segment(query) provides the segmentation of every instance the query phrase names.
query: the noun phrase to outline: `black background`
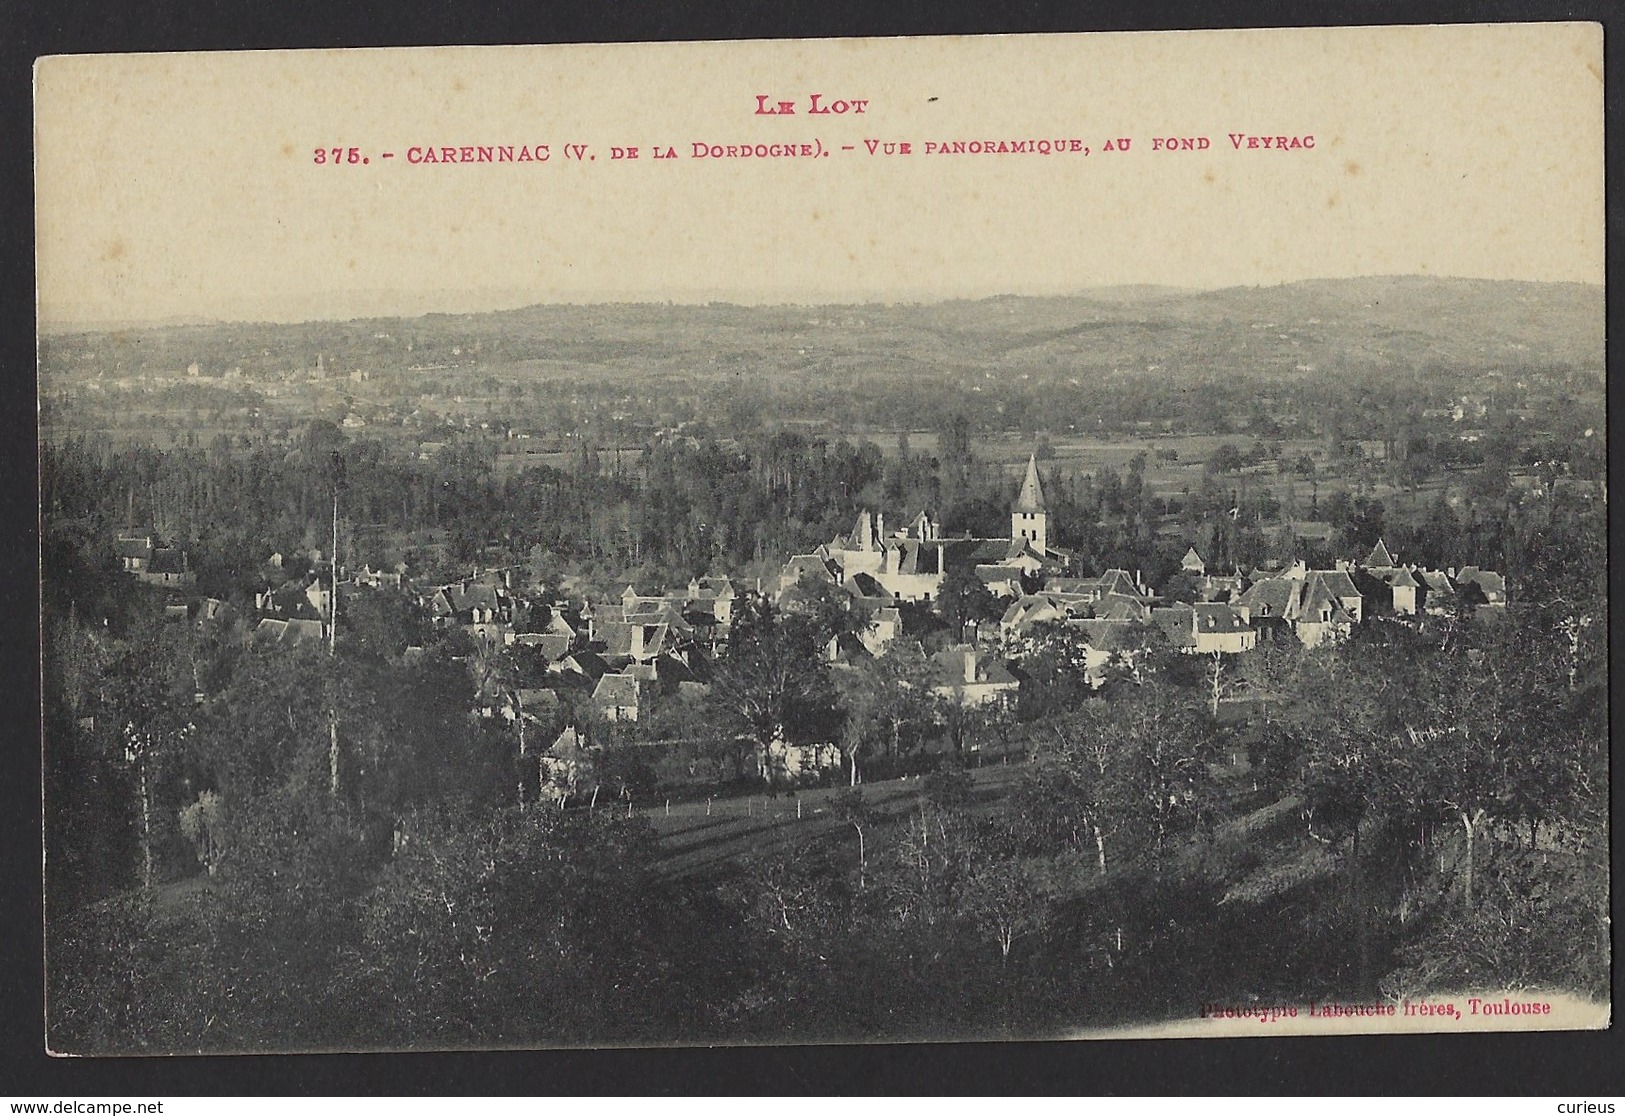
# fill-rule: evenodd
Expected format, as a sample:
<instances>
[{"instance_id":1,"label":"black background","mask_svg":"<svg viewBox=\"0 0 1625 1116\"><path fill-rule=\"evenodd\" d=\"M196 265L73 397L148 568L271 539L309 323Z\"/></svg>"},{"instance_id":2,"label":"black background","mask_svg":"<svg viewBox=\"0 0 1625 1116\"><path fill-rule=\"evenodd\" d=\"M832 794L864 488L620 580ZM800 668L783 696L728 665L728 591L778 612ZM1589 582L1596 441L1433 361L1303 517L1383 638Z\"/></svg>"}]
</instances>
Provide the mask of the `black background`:
<instances>
[{"instance_id":1,"label":"black background","mask_svg":"<svg viewBox=\"0 0 1625 1116\"><path fill-rule=\"evenodd\" d=\"M823 0L763 5L602 1L572 5L475 0L222 3L143 2L65 3L1 2L0 184L0 273L7 295L0 303L0 525L0 606L8 623L0 650L6 714L0 782L0 1097L263 1095L833 1094L1148 1095L1185 1094L1528 1095L1582 1099L1625 1092L1625 1053L1617 1033L823 1047L134 1059L52 1059L44 1057L41 958L37 488L33 254L31 71L35 57L63 53L736 39L1594 19L1605 24L1610 182L1618 182L1619 64L1617 5L1602 3L1252 3L1066 4L1017 0L992 11L970 2L882 4ZM1615 232L1625 190L1613 189L1608 203L1610 276L1615 274ZM1622 329L1609 329L1609 352L1615 356ZM1616 322L1617 298L1609 297L1609 325Z\"/></svg>"}]
</instances>

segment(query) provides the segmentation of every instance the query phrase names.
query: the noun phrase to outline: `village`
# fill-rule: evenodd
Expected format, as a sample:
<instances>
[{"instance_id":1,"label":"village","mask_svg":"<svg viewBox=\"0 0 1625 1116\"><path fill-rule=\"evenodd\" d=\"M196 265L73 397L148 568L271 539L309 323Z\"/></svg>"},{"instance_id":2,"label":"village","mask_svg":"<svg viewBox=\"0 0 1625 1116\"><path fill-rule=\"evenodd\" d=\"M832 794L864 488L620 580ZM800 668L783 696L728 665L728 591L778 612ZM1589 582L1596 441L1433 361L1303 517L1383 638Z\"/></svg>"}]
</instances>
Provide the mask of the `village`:
<instances>
[{"instance_id":1,"label":"village","mask_svg":"<svg viewBox=\"0 0 1625 1116\"><path fill-rule=\"evenodd\" d=\"M1008 538L946 536L927 509L889 530L884 512L863 510L851 530L787 560L776 578L747 580L718 574L667 587L627 585L618 598L571 599L533 582L522 565L477 570L451 583L417 584L405 570L337 569L316 549L299 566L273 553L260 569L252 615L240 618L219 598L195 596L185 551L162 545L150 530L121 530L114 546L126 572L165 593L165 616L204 627L239 620L255 649L334 644L335 595L340 628L349 594L396 592L415 602L437 630L460 629L486 654L466 656L475 671L495 653L509 665L500 683L481 677L476 716L505 719L517 732L554 732L550 746L537 748L537 793L561 802L579 787L583 752L612 739L652 748L670 742L641 729L655 707L703 702L717 663L726 660L736 615L763 606L789 614L828 608L845 617L820 651L829 670L861 675L901 642L924 658L923 684L938 709L1013 722L1029 656L1052 639L1065 641L1087 687L1098 690L1111 673L1156 648L1219 660L1285 642L1311 649L1347 638L1363 622L1409 623L1462 615L1493 619L1506 614L1507 584L1501 573L1469 564L1440 570L1403 562L1379 539L1368 553L1313 569L1301 560L1225 570L1211 569L1194 545L1186 551L1176 578L1152 587L1137 569L1082 570L1071 552L1052 545L1049 501L1033 454L1011 507ZM762 752L758 774L787 786L833 777L844 764L832 727L815 721L777 726ZM1246 698L1227 699L1244 718ZM854 762L845 771L853 784L861 778Z\"/></svg>"}]
</instances>

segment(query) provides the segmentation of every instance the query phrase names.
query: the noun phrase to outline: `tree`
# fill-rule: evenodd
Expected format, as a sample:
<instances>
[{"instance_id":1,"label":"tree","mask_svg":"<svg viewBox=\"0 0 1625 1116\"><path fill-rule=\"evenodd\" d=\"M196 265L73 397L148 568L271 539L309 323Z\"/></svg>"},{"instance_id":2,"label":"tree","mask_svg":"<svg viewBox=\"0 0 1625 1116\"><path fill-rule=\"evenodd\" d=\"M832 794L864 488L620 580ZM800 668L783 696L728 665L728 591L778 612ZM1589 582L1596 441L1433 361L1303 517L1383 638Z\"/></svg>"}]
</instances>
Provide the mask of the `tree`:
<instances>
[{"instance_id":1,"label":"tree","mask_svg":"<svg viewBox=\"0 0 1625 1116\"><path fill-rule=\"evenodd\" d=\"M1424 807L1443 808L1462 825L1464 844L1461 879L1463 906L1470 912L1473 906L1477 847L1485 820L1518 818L1528 820L1554 816L1560 806L1551 793L1571 781L1559 774L1576 751L1557 718L1561 688L1539 674L1540 661L1526 658L1517 635L1497 633L1501 637L1478 642L1458 641L1452 650L1435 654L1422 699L1412 706L1396 751L1401 776ZM1557 762L1530 761L1531 754L1557 751Z\"/></svg>"},{"instance_id":2,"label":"tree","mask_svg":"<svg viewBox=\"0 0 1625 1116\"><path fill-rule=\"evenodd\" d=\"M1513 520L1511 536L1507 541L1508 576L1513 587L1523 587L1528 599L1521 611L1535 622L1562 635L1565 646L1560 656L1567 667L1567 687L1574 690L1588 680L1599 681L1606 663L1607 537L1605 507L1562 492L1527 503Z\"/></svg>"},{"instance_id":3,"label":"tree","mask_svg":"<svg viewBox=\"0 0 1625 1116\"><path fill-rule=\"evenodd\" d=\"M966 808L970 800L969 776L961 770L946 770L928 776L916 810L907 823L882 876L877 881L896 920L902 925L928 930L953 922L960 908L962 890L978 857L972 820Z\"/></svg>"},{"instance_id":4,"label":"tree","mask_svg":"<svg viewBox=\"0 0 1625 1116\"><path fill-rule=\"evenodd\" d=\"M1429 447L1425 444L1413 445L1401 460L1396 463L1393 469L1394 479L1413 493L1424 483L1438 471L1438 463Z\"/></svg>"},{"instance_id":5,"label":"tree","mask_svg":"<svg viewBox=\"0 0 1625 1116\"><path fill-rule=\"evenodd\" d=\"M194 844L199 862L212 877L218 870L225 837L225 813L223 798L216 791L204 790L196 801L180 811L179 820L181 831Z\"/></svg>"},{"instance_id":6,"label":"tree","mask_svg":"<svg viewBox=\"0 0 1625 1116\"><path fill-rule=\"evenodd\" d=\"M516 758L513 767L518 776L515 803L522 809L527 804L527 787L530 782L530 767L525 712L521 695L519 663L510 649L494 641L481 639L473 641L474 646L468 660L474 683L476 699L486 710L493 710L512 727L516 746Z\"/></svg>"},{"instance_id":7,"label":"tree","mask_svg":"<svg viewBox=\"0 0 1625 1116\"><path fill-rule=\"evenodd\" d=\"M971 446L971 422L964 412L956 411L945 418L939 427L937 457L942 503L945 508L958 504L966 492L975 459Z\"/></svg>"},{"instance_id":8,"label":"tree","mask_svg":"<svg viewBox=\"0 0 1625 1116\"><path fill-rule=\"evenodd\" d=\"M1482 443L1483 464L1474 486L1484 498L1497 503L1505 500L1511 477L1511 470L1517 456L1520 444L1514 418L1509 414L1502 414L1493 420Z\"/></svg>"},{"instance_id":9,"label":"tree","mask_svg":"<svg viewBox=\"0 0 1625 1116\"><path fill-rule=\"evenodd\" d=\"M937 604L942 617L952 626L957 642L966 641L965 629L968 624L998 619L1002 612L999 602L971 569L956 567L945 574L941 582Z\"/></svg>"},{"instance_id":10,"label":"tree","mask_svg":"<svg viewBox=\"0 0 1625 1116\"><path fill-rule=\"evenodd\" d=\"M502 811L476 820L446 809L415 811L402 820L406 838L401 851L362 902L358 985L380 990L374 1009L384 1031L384 1045L488 1043L504 1036L529 1043L644 1038L690 1030L707 1002L732 995L727 944L704 946L700 932L707 924L731 937L741 932L716 909L694 910L694 900L661 885L652 871L656 850L647 823L618 811ZM671 983L657 986L655 973Z\"/></svg>"},{"instance_id":11,"label":"tree","mask_svg":"<svg viewBox=\"0 0 1625 1116\"><path fill-rule=\"evenodd\" d=\"M1209 475L1228 474L1238 472L1247 463L1241 450L1232 443L1226 442L1220 445L1208 460L1204 470Z\"/></svg>"},{"instance_id":12,"label":"tree","mask_svg":"<svg viewBox=\"0 0 1625 1116\"><path fill-rule=\"evenodd\" d=\"M1198 600L1199 584L1197 577L1192 573L1179 572L1162 581L1161 597L1169 603L1194 603Z\"/></svg>"},{"instance_id":13,"label":"tree","mask_svg":"<svg viewBox=\"0 0 1625 1116\"><path fill-rule=\"evenodd\" d=\"M1214 750L1211 724L1179 688L1157 677L1106 705L1103 731L1115 736L1122 760L1120 789L1131 825L1138 830L1156 869L1160 872L1170 839L1197 826L1209 805L1213 789L1209 766Z\"/></svg>"},{"instance_id":14,"label":"tree","mask_svg":"<svg viewBox=\"0 0 1625 1116\"><path fill-rule=\"evenodd\" d=\"M109 667L109 699L122 735L125 759L135 773L142 887L150 889L154 881L157 802L161 781L176 769L182 747L192 731L193 671L184 630L165 625L161 619L153 616L133 631L129 640L120 644Z\"/></svg>"},{"instance_id":15,"label":"tree","mask_svg":"<svg viewBox=\"0 0 1625 1116\"><path fill-rule=\"evenodd\" d=\"M1012 694L1004 693L969 706L961 706L957 726L957 745L966 745L979 765L984 753L995 750L1007 756L1018 729L1016 715L1017 700Z\"/></svg>"},{"instance_id":16,"label":"tree","mask_svg":"<svg viewBox=\"0 0 1625 1116\"><path fill-rule=\"evenodd\" d=\"M755 745L759 777L765 782L771 781L770 750L785 741L785 726L799 715L811 715L834 706L819 626L807 615L783 613L767 602L751 602L735 613L727 655L717 664L709 697L720 716Z\"/></svg>"},{"instance_id":17,"label":"tree","mask_svg":"<svg viewBox=\"0 0 1625 1116\"><path fill-rule=\"evenodd\" d=\"M876 669L849 669L838 672L834 677L837 699L842 714L841 731L838 743L848 769L849 785L855 788L860 780L860 762L864 756L874 750L881 737L880 728L881 712L891 695Z\"/></svg>"},{"instance_id":18,"label":"tree","mask_svg":"<svg viewBox=\"0 0 1625 1116\"><path fill-rule=\"evenodd\" d=\"M1133 782L1133 765L1127 751L1130 743L1114 729L1112 712L1104 701L1094 700L1080 706L1039 733L1034 756L1024 772L1017 797L1017 832L1032 850L1049 854L1060 849L1091 850L1102 878L1109 874L1109 852L1132 826L1138 805Z\"/></svg>"},{"instance_id":19,"label":"tree","mask_svg":"<svg viewBox=\"0 0 1625 1116\"><path fill-rule=\"evenodd\" d=\"M1235 667L1236 682L1240 689L1258 705L1266 725L1283 718L1290 719L1311 711L1314 707L1296 698L1305 683L1309 663L1309 654L1298 639L1260 641L1253 650L1239 657Z\"/></svg>"},{"instance_id":20,"label":"tree","mask_svg":"<svg viewBox=\"0 0 1625 1116\"><path fill-rule=\"evenodd\" d=\"M1299 707L1311 710L1303 715L1307 743L1300 757L1300 789L1309 837L1335 847L1348 843L1344 862L1349 875L1360 982L1363 986L1370 977L1370 905L1366 898L1366 876L1361 850L1361 834L1373 819L1379 824L1392 820L1399 799L1389 749L1393 727L1389 711L1404 702L1399 688L1403 675L1389 675L1376 662L1378 649L1367 644L1372 656L1364 661L1337 648L1333 654L1298 659ZM1399 657L1388 655L1389 664Z\"/></svg>"},{"instance_id":21,"label":"tree","mask_svg":"<svg viewBox=\"0 0 1625 1116\"><path fill-rule=\"evenodd\" d=\"M1444 826L1460 825L1460 842L1455 864L1465 916L1443 901L1423 913L1419 933L1400 952L1401 966L1390 982L1422 991L1466 987L1570 987L1600 995L1606 986L1607 845L1604 776L1607 732L1600 708L1563 687L1562 634L1535 622L1511 632L1472 633L1447 654L1437 684L1447 695L1437 721L1407 728L1396 758L1398 772L1414 790L1419 808L1430 808ZM1528 846L1519 847L1518 829L1526 829Z\"/></svg>"},{"instance_id":22,"label":"tree","mask_svg":"<svg viewBox=\"0 0 1625 1116\"><path fill-rule=\"evenodd\" d=\"M381 730L361 762L370 776L369 795L379 808L394 816L415 804L448 799L483 805L509 801L513 770L507 754L483 749L471 729L477 697L468 663L468 644L459 637L435 642L411 662L385 675L378 705Z\"/></svg>"},{"instance_id":23,"label":"tree","mask_svg":"<svg viewBox=\"0 0 1625 1116\"><path fill-rule=\"evenodd\" d=\"M319 785L326 793L326 741L334 676L325 651L303 646L290 648L272 647L254 650L239 665L226 688L199 711L196 738L191 752L207 784L222 792L234 818L249 800L292 786L308 791Z\"/></svg>"},{"instance_id":24,"label":"tree","mask_svg":"<svg viewBox=\"0 0 1625 1116\"><path fill-rule=\"evenodd\" d=\"M900 638L892 641L877 658L858 667L839 671L835 677L836 693L843 719L839 743L848 762L851 785L861 782L860 764L865 756L880 753L896 759L910 748L917 730L932 720L932 708L930 696L931 665L917 641Z\"/></svg>"},{"instance_id":25,"label":"tree","mask_svg":"<svg viewBox=\"0 0 1625 1116\"><path fill-rule=\"evenodd\" d=\"M401 590L381 589L351 594L345 601L345 622L338 636L338 650L344 658L362 657L381 662L398 662L409 646L424 647L435 638L431 622L426 612L414 599Z\"/></svg>"},{"instance_id":26,"label":"tree","mask_svg":"<svg viewBox=\"0 0 1625 1116\"><path fill-rule=\"evenodd\" d=\"M649 760L649 749L632 743L607 743L597 748L593 758L594 777L598 783L620 800L627 802L653 794L658 781L655 770Z\"/></svg>"},{"instance_id":27,"label":"tree","mask_svg":"<svg viewBox=\"0 0 1625 1116\"><path fill-rule=\"evenodd\" d=\"M999 842L984 838L984 849L974 862L964 886L962 908L971 923L992 939L999 950L1001 965L1007 966L1016 941L1040 931L1044 924L1047 908L1038 877L1027 861L998 846Z\"/></svg>"},{"instance_id":28,"label":"tree","mask_svg":"<svg viewBox=\"0 0 1625 1116\"><path fill-rule=\"evenodd\" d=\"M831 641L860 634L868 624L867 614L855 607L849 594L832 583L805 573L781 603L783 613L794 613L806 619L821 646L827 646Z\"/></svg>"},{"instance_id":29,"label":"tree","mask_svg":"<svg viewBox=\"0 0 1625 1116\"><path fill-rule=\"evenodd\" d=\"M1088 676L1088 662L1085 643L1070 629L1059 623L1048 623L1035 626L1031 647L1022 658L1024 677L1019 693L1017 711L1021 721L1033 721L1064 713L1089 699L1093 693Z\"/></svg>"},{"instance_id":30,"label":"tree","mask_svg":"<svg viewBox=\"0 0 1625 1116\"><path fill-rule=\"evenodd\" d=\"M866 832L872 827L874 819L861 790L854 787L833 800L833 804L840 818L856 832L859 845L859 871L858 884L860 891L866 887L867 863Z\"/></svg>"},{"instance_id":31,"label":"tree","mask_svg":"<svg viewBox=\"0 0 1625 1116\"><path fill-rule=\"evenodd\" d=\"M803 964L816 958L821 960L830 940L842 927L841 883L826 866L803 856L787 855L787 848L751 860L746 880L756 924L787 953L791 965Z\"/></svg>"}]
</instances>

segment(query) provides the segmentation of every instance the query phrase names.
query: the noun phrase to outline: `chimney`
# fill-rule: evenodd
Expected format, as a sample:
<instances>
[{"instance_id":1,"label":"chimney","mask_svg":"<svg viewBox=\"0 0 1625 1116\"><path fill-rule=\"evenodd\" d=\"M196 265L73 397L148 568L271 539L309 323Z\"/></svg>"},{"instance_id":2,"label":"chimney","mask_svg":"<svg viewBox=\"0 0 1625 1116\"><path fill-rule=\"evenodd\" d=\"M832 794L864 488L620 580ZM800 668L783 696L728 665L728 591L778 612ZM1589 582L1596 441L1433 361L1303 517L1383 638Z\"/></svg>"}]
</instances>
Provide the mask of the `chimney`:
<instances>
[{"instance_id":1,"label":"chimney","mask_svg":"<svg viewBox=\"0 0 1625 1116\"><path fill-rule=\"evenodd\" d=\"M631 642L630 651L633 658L641 658L644 651L644 627L640 624L633 624L631 630Z\"/></svg>"},{"instance_id":2,"label":"chimney","mask_svg":"<svg viewBox=\"0 0 1625 1116\"><path fill-rule=\"evenodd\" d=\"M875 518L875 533L883 546L886 538L883 512L877 512Z\"/></svg>"},{"instance_id":3,"label":"chimney","mask_svg":"<svg viewBox=\"0 0 1625 1116\"><path fill-rule=\"evenodd\" d=\"M874 543L873 524L873 519L870 512L866 509L861 513L860 524L860 549L866 552L871 551Z\"/></svg>"},{"instance_id":4,"label":"chimney","mask_svg":"<svg viewBox=\"0 0 1625 1116\"><path fill-rule=\"evenodd\" d=\"M964 654L964 680L967 685L976 682L977 668L977 653L974 647L969 647Z\"/></svg>"},{"instance_id":5,"label":"chimney","mask_svg":"<svg viewBox=\"0 0 1625 1116\"><path fill-rule=\"evenodd\" d=\"M937 546L937 573L940 577L945 572L944 563L945 546Z\"/></svg>"}]
</instances>

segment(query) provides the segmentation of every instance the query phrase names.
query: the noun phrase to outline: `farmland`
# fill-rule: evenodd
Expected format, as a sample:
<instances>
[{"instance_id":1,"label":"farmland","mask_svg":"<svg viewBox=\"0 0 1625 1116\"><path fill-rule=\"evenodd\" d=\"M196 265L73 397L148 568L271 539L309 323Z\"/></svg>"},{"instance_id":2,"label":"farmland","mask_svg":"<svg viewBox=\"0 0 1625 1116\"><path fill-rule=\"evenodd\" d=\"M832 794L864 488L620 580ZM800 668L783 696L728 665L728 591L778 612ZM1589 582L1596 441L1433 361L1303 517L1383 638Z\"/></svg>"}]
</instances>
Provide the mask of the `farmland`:
<instances>
[{"instance_id":1,"label":"farmland","mask_svg":"<svg viewBox=\"0 0 1625 1116\"><path fill-rule=\"evenodd\" d=\"M855 861L858 840L841 804L850 788L806 788L791 795L769 796L761 794L637 807L634 812L649 820L660 839L662 873L675 878L726 871L772 845L799 854L815 846L841 846ZM858 793L875 829L892 828L920 805L925 785L921 779L902 778L864 784ZM974 803L984 812L996 809L1017 781L1021 767L1002 764L969 771Z\"/></svg>"},{"instance_id":2,"label":"farmland","mask_svg":"<svg viewBox=\"0 0 1625 1116\"><path fill-rule=\"evenodd\" d=\"M1132 298L1000 298L971 303L829 307L662 306L542 307L488 314L296 324L228 324L46 335L39 368L47 431L158 440L222 430L240 435L353 417L374 435L405 442L440 440L457 433L526 434L545 451L568 450L577 436L597 448L638 448L654 431L699 422L726 436L734 426L795 422L812 432L882 441L896 429L934 430L947 409L965 408L981 433L1026 437L1161 432L1293 436L1293 424L1318 434L1323 416L1305 408L1317 398L1369 384L1427 406L1466 392L1516 398L1601 390L1600 289L1577 286L1438 280L1367 279ZM1355 393L1347 420L1355 428L1375 417Z\"/></svg>"}]
</instances>

